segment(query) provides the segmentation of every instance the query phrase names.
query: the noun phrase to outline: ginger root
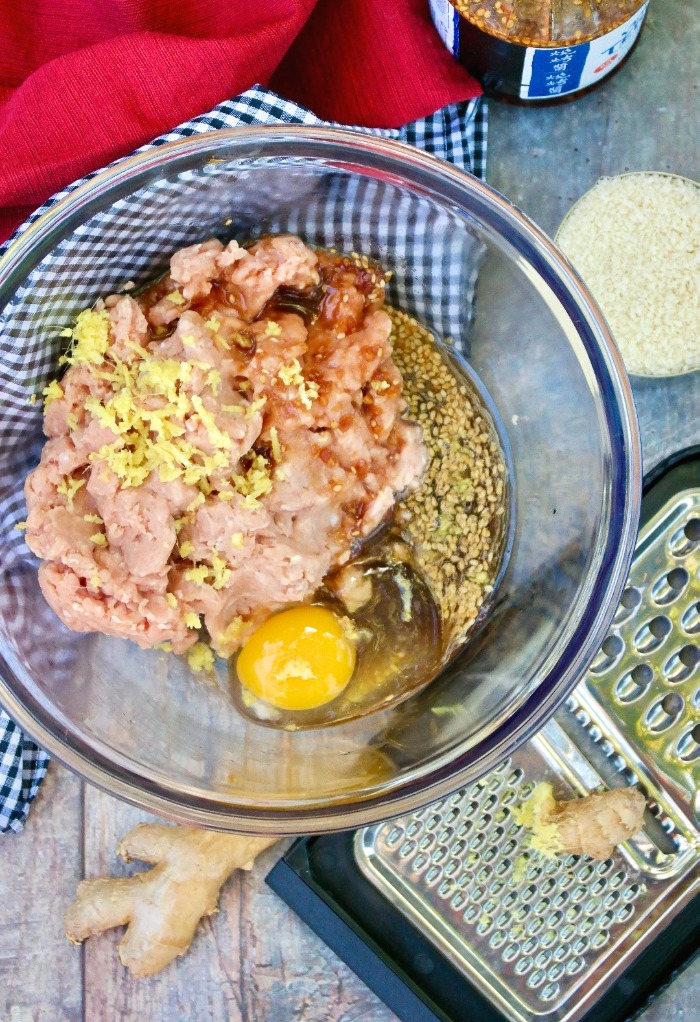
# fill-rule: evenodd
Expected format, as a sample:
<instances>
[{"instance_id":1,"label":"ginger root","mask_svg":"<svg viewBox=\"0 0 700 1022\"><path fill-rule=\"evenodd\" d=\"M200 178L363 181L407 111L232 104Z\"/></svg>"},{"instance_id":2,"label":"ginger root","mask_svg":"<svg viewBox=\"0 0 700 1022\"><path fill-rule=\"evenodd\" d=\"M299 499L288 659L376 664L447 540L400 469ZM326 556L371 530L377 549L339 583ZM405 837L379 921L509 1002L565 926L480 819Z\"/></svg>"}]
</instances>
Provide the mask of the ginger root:
<instances>
[{"instance_id":1,"label":"ginger root","mask_svg":"<svg viewBox=\"0 0 700 1022\"><path fill-rule=\"evenodd\" d=\"M641 830L646 802L644 796L635 788L617 788L571 800L559 802L555 800L550 784L539 783L526 803L513 814L517 823L531 830L530 847L546 855L566 854L583 855L602 860L609 858L616 846Z\"/></svg>"},{"instance_id":2,"label":"ginger root","mask_svg":"<svg viewBox=\"0 0 700 1022\"><path fill-rule=\"evenodd\" d=\"M155 864L153 868L126 878L103 877L81 882L64 918L65 934L75 944L112 927L127 925L127 931L119 946L120 961L137 977L152 975L188 950L200 919L216 911L220 888L234 870L251 868L257 855L279 839L224 834L185 827L143 823L131 830L120 843L117 852L127 862L136 859Z\"/></svg>"}]
</instances>

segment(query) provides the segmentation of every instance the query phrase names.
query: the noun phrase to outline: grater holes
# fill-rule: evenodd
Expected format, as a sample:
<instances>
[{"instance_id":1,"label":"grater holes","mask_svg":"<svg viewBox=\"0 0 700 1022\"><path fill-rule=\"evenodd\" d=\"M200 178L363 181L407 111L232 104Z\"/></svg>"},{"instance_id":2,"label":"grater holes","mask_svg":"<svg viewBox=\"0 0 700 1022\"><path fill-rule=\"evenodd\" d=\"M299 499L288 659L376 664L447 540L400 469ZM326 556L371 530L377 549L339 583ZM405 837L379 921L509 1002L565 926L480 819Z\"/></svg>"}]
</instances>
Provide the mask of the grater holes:
<instances>
[{"instance_id":1,"label":"grater holes","mask_svg":"<svg viewBox=\"0 0 700 1022\"><path fill-rule=\"evenodd\" d=\"M606 928L598 931L591 940L591 948L594 950L600 950L609 942L610 936L609 930ZM606 913L606 915L610 915L611 923L614 918L612 914Z\"/></svg>"},{"instance_id":2,"label":"grater holes","mask_svg":"<svg viewBox=\"0 0 700 1022\"><path fill-rule=\"evenodd\" d=\"M628 921L634 913L635 909L634 905L630 903L625 903L615 912L615 922L618 924L622 924Z\"/></svg>"},{"instance_id":3,"label":"grater holes","mask_svg":"<svg viewBox=\"0 0 700 1022\"><path fill-rule=\"evenodd\" d=\"M489 946L494 950L500 949L505 943L508 938L507 932L502 929L497 929L492 934L489 940Z\"/></svg>"},{"instance_id":4,"label":"grater holes","mask_svg":"<svg viewBox=\"0 0 700 1022\"><path fill-rule=\"evenodd\" d=\"M684 699L677 693L669 693L662 698L654 702L645 715L644 722L649 730L655 733L660 733L667 730L677 721L684 708Z\"/></svg>"},{"instance_id":5,"label":"grater holes","mask_svg":"<svg viewBox=\"0 0 700 1022\"><path fill-rule=\"evenodd\" d=\"M386 837L386 843L389 848L393 848L400 842L404 835L402 827L394 826Z\"/></svg>"},{"instance_id":6,"label":"grater holes","mask_svg":"<svg viewBox=\"0 0 700 1022\"><path fill-rule=\"evenodd\" d=\"M559 963L554 963L548 968L547 973L547 978L551 981L555 981L559 979L563 974L564 970L563 966Z\"/></svg>"},{"instance_id":7,"label":"grater holes","mask_svg":"<svg viewBox=\"0 0 700 1022\"><path fill-rule=\"evenodd\" d=\"M532 989L536 989L543 984L546 978L546 973L544 969L537 969L528 977L527 986Z\"/></svg>"},{"instance_id":8,"label":"grater holes","mask_svg":"<svg viewBox=\"0 0 700 1022\"><path fill-rule=\"evenodd\" d=\"M526 932L530 937L534 937L541 931L545 924L544 919L540 916L535 915L526 928ZM538 944L536 940L534 944Z\"/></svg>"},{"instance_id":9,"label":"grater holes","mask_svg":"<svg viewBox=\"0 0 700 1022\"><path fill-rule=\"evenodd\" d=\"M519 976L523 976L530 972L533 967L532 959L528 956L522 956L516 963L513 971Z\"/></svg>"},{"instance_id":10,"label":"grater holes","mask_svg":"<svg viewBox=\"0 0 700 1022\"><path fill-rule=\"evenodd\" d=\"M595 674L602 674L609 670L618 660L624 649L624 643L621 637L615 633L607 636L602 645L600 650L594 659L589 669L590 673Z\"/></svg>"},{"instance_id":11,"label":"grater holes","mask_svg":"<svg viewBox=\"0 0 700 1022\"><path fill-rule=\"evenodd\" d=\"M628 586L624 591L620 600L619 605L612 620L612 624L620 624L625 621L634 614L642 601L642 595L639 590L632 586Z\"/></svg>"},{"instance_id":12,"label":"grater holes","mask_svg":"<svg viewBox=\"0 0 700 1022\"><path fill-rule=\"evenodd\" d=\"M685 611L681 618L680 624L684 631L689 634L697 634L700 630L700 602L695 602Z\"/></svg>"},{"instance_id":13,"label":"grater holes","mask_svg":"<svg viewBox=\"0 0 700 1022\"><path fill-rule=\"evenodd\" d=\"M636 633L633 639L633 643L638 653L647 654L659 648L663 643L672 629L671 621L665 616L657 615L642 625Z\"/></svg>"},{"instance_id":14,"label":"grater holes","mask_svg":"<svg viewBox=\"0 0 700 1022\"><path fill-rule=\"evenodd\" d=\"M681 760L690 763L700 759L700 723L691 730L683 735L677 743L676 750Z\"/></svg>"},{"instance_id":15,"label":"grater holes","mask_svg":"<svg viewBox=\"0 0 700 1022\"><path fill-rule=\"evenodd\" d=\"M623 592L620 603L627 610L633 610L637 608L641 602L642 598L642 595L639 589L633 586L628 586Z\"/></svg>"},{"instance_id":16,"label":"grater holes","mask_svg":"<svg viewBox=\"0 0 700 1022\"><path fill-rule=\"evenodd\" d=\"M568 961L565 967L565 972L570 976L578 974L585 966L585 961L581 956L576 956Z\"/></svg>"},{"instance_id":17,"label":"grater holes","mask_svg":"<svg viewBox=\"0 0 700 1022\"><path fill-rule=\"evenodd\" d=\"M597 921L594 915L590 914L586 914L581 920L579 924L579 933L584 936L590 934L593 929L597 927ZM595 910L595 906L593 910Z\"/></svg>"},{"instance_id":18,"label":"grater holes","mask_svg":"<svg viewBox=\"0 0 700 1022\"><path fill-rule=\"evenodd\" d=\"M658 605L666 605L675 602L679 597L689 582L689 572L684 568L676 567L656 580L651 589L651 598Z\"/></svg>"},{"instance_id":19,"label":"grater holes","mask_svg":"<svg viewBox=\"0 0 700 1022\"><path fill-rule=\"evenodd\" d=\"M442 871L439 867L433 866L427 870L424 880L429 887L434 887L437 882L442 878Z\"/></svg>"},{"instance_id":20,"label":"grater holes","mask_svg":"<svg viewBox=\"0 0 700 1022\"><path fill-rule=\"evenodd\" d=\"M550 928L543 933L540 937L539 943L541 948L548 950L557 941L557 935L556 931ZM550 953L550 959L551 957L551 951Z\"/></svg>"},{"instance_id":21,"label":"grater holes","mask_svg":"<svg viewBox=\"0 0 700 1022\"><path fill-rule=\"evenodd\" d=\"M558 983L554 982L554 983L551 982L541 989L539 996L542 1001L548 1002L554 1000L559 995L560 987Z\"/></svg>"},{"instance_id":22,"label":"grater holes","mask_svg":"<svg viewBox=\"0 0 700 1022\"><path fill-rule=\"evenodd\" d=\"M692 518L683 526L677 529L670 537L668 543L668 549L672 556L679 558L684 557L691 553L700 538L700 519Z\"/></svg>"},{"instance_id":23,"label":"grater holes","mask_svg":"<svg viewBox=\"0 0 700 1022\"><path fill-rule=\"evenodd\" d=\"M679 683L689 678L694 671L700 659L700 652L696 646L688 644L673 654L664 666L663 670L667 680L673 683Z\"/></svg>"},{"instance_id":24,"label":"grater holes","mask_svg":"<svg viewBox=\"0 0 700 1022\"><path fill-rule=\"evenodd\" d=\"M512 962L518 958L519 954L519 945L516 943L511 943L505 947L501 955L503 960L508 963Z\"/></svg>"},{"instance_id":25,"label":"grater holes","mask_svg":"<svg viewBox=\"0 0 700 1022\"><path fill-rule=\"evenodd\" d=\"M647 690L655 673L647 663L636 665L633 669L621 677L615 685L614 694L617 699L624 703L631 703L642 697Z\"/></svg>"}]
</instances>

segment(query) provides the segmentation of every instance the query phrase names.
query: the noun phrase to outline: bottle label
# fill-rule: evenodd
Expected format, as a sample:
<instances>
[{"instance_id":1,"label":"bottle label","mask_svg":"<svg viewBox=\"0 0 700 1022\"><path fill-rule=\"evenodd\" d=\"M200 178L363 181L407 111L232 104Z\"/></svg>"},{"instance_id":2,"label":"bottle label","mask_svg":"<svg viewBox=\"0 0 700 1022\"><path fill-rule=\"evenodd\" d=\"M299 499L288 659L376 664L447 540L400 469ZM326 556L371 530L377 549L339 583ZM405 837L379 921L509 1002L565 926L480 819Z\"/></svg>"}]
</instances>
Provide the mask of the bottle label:
<instances>
[{"instance_id":1,"label":"bottle label","mask_svg":"<svg viewBox=\"0 0 700 1022\"><path fill-rule=\"evenodd\" d=\"M448 0L430 0L430 8L433 21L441 38L454 57L458 56L459 44L459 15L457 11Z\"/></svg>"},{"instance_id":2,"label":"bottle label","mask_svg":"<svg viewBox=\"0 0 700 1022\"><path fill-rule=\"evenodd\" d=\"M609 74L622 60L632 47L640 31L648 5L648 1L632 17L605 35L581 44L556 48L541 48L527 47L520 90L520 99L534 99L551 98L572 93L588 87Z\"/></svg>"}]
</instances>

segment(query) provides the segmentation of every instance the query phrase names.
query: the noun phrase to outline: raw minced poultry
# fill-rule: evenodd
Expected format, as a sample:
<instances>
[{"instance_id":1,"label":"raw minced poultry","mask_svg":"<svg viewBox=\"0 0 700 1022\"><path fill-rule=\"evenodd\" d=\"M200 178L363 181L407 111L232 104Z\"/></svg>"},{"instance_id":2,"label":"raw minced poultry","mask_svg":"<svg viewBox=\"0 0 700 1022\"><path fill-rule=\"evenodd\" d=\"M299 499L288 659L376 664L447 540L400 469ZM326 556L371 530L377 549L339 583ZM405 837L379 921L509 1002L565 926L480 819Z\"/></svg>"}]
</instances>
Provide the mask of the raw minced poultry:
<instances>
[{"instance_id":1,"label":"raw minced poultry","mask_svg":"<svg viewBox=\"0 0 700 1022\"><path fill-rule=\"evenodd\" d=\"M269 617L281 609L310 603L326 580L326 596L352 608L371 583L358 575L353 593L336 570L356 557L365 540L392 521L410 550L411 569L420 575L443 619L442 639L463 640L489 596L503 544L504 461L494 431L477 402L444 361L427 333L411 318L384 307L387 273L366 257L312 249L292 235L266 237L248 246L211 240L175 252L167 275L138 292L113 295L82 312L64 334L69 343L64 377L45 388L45 444L39 465L27 480L26 544L43 559L38 578L49 605L71 629L128 638L141 645L187 654L193 670L209 669L216 654L230 658ZM414 593L407 567L395 571L404 622L411 619ZM411 383L408 403L401 368Z\"/></svg>"}]
</instances>

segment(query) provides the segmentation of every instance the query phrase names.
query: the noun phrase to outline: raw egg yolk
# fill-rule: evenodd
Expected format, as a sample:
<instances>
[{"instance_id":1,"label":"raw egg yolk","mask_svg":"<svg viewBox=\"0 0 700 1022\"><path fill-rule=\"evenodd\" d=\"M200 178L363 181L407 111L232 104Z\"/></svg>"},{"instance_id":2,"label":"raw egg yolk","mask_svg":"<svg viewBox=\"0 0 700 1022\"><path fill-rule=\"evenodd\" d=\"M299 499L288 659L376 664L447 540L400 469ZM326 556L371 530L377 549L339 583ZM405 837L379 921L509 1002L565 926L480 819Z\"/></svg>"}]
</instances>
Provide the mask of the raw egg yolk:
<instances>
[{"instance_id":1,"label":"raw egg yolk","mask_svg":"<svg viewBox=\"0 0 700 1022\"><path fill-rule=\"evenodd\" d=\"M312 606L301 606L272 616L254 632L241 649L236 666L240 682L253 695L280 709L301 711L317 708L335 699L349 683L355 664L355 647L345 634L340 619L328 609Z\"/></svg>"}]
</instances>

